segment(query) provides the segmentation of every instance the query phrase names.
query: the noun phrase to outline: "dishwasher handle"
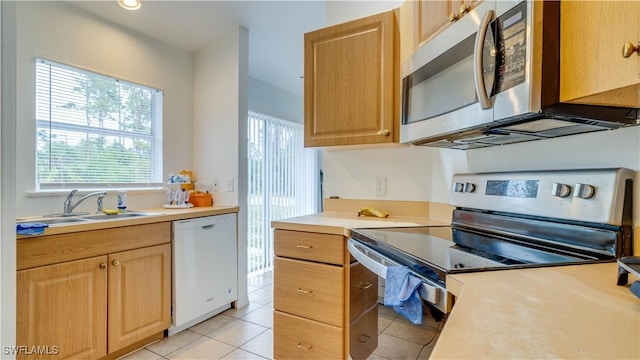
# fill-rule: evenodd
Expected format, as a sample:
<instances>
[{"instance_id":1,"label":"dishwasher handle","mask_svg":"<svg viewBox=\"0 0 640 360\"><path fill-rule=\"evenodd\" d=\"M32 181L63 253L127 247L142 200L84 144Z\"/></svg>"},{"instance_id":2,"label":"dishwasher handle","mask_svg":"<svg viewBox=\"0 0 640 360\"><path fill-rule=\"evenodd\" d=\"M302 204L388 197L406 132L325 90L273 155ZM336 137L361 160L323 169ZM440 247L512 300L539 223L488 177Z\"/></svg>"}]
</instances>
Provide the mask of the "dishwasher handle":
<instances>
[{"instance_id":1,"label":"dishwasher handle","mask_svg":"<svg viewBox=\"0 0 640 360\"><path fill-rule=\"evenodd\" d=\"M396 262L367 247L366 249L355 240L351 238L347 242L347 247L352 256L365 267L380 277L386 280L387 266L403 266ZM437 304L440 300L442 289L439 287L431 285L423 277L413 273L413 274L421 279L422 283L418 290L421 298L422 298L431 304ZM373 258L367 254L374 255L377 259ZM379 260L383 262L382 264Z\"/></svg>"}]
</instances>

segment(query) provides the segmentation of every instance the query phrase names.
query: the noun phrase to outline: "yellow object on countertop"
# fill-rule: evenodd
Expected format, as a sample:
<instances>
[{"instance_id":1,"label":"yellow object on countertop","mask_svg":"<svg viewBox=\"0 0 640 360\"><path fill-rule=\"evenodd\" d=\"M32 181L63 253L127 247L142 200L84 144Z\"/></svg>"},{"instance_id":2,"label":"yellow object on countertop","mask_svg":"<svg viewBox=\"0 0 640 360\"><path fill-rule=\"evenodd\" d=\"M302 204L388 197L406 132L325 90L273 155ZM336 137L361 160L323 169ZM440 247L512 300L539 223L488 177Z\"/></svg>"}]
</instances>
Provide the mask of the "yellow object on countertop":
<instances>
[{"instance_id":1,"label":"yellow object on countertop","mask_svg":"<svg viewBox=\"0 0 640 360\"><path fill-rule=\"evenodd\" d=\"M365 215L366 216L373 216L381 218L385 218L389 216L390 215L386 213L376 209L368 207L364 207L359 210L358 215L359 216Z\"/></svg>"},{"instance_id":2,"label":"yellow object on countertop","mask_svg":"<svg viewBox=\"0 0 640 360\"><path fill-rule=\"evenodd\" d=\"M104 214L109 215L116 215L120 213L121 211L117 209L104 209L103 212Z\"/></svg>"}]
</instances>

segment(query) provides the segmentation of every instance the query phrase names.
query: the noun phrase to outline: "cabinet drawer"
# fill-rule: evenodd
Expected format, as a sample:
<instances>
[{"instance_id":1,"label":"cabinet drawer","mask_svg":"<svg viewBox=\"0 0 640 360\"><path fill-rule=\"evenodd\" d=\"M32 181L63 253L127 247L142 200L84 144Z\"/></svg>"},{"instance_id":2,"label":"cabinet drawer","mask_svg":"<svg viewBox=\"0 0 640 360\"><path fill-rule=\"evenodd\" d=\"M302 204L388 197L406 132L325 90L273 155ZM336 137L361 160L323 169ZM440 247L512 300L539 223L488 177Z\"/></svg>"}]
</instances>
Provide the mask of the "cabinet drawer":
<instances>
[{"instance_id":1,"label":"cabinet drawer","mask_svg":"<svg viewBox=\"0 0 640 360\"><path fill-rule=\"evenodd\" d=\"M274 251L276 256L280 256L340 265L344 263L345 240L343 236L337 235L304 232L283 230L274 230L274 236L275 240L274 245Z\"/></svg>"},{"instance_id":2,"label":"cabinet drawer","mask_svg":"<svg viewBox=\"0 0 640 360\"><path fill-rule=\"evenodd\" d=\"M352 263L350 269L350 322L356 318L364 311L373 305L377 303L378 297L378 276L359 263Z\"/></svg>"},{"instance_id":3,"label":"cabinet drawer","mask_svg":"<svg viewBox=\"0 0 640 360\"><path fill-rule=\"evenodd\" d=\"M367 359L378 346L378 305L375 304L370 308L360 317L350 324L350 334L349 341L350 349L349 351L351 356L354 360Z\"/></svg>"},{"instance_id":4,"label":"cabinet drawer","mask_svg":"<svg viewBox=\"0 0 640 360\"><path fill-rule=\"evenodd\" d=\"M274 311L274 324L273 328L274 334L274 359L344 359L343 351L344 351L343 333L341 328L336 327L310 320L282 313L278 311Z\"/></svg>"},{"instance_id":5,"label":"cabinet drawer","mask_svg":"<svg viewBox=\"0 0 640 360\"><path fill-rule=\"evenodd\" d=\"M344 299L344 284L343 275L344 269L341 267L276 257L274 274L274 308L280 311L319 321L339 327L343 327Z\"/></svg>"}]
</instances>

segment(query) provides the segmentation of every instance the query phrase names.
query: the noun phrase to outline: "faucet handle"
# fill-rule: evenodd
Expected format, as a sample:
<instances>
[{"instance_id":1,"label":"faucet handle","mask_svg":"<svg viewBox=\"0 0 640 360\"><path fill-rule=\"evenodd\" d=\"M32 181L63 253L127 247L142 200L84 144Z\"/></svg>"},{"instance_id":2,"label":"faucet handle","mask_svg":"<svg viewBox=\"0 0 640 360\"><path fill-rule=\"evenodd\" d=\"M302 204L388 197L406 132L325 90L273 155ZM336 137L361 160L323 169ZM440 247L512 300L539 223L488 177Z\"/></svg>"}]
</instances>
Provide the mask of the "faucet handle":
<instances>
[{"instance_id":1,"label":"faucet handle","mask_svg":"<svg viewBox=\"0 0 640 360\"><path fill-rule=\"evenodd\" d=\"M103 200L106 193L102 194L100 194L97 198L97 214L99 214L103 213Z\"/></svg>"}]
</instances>

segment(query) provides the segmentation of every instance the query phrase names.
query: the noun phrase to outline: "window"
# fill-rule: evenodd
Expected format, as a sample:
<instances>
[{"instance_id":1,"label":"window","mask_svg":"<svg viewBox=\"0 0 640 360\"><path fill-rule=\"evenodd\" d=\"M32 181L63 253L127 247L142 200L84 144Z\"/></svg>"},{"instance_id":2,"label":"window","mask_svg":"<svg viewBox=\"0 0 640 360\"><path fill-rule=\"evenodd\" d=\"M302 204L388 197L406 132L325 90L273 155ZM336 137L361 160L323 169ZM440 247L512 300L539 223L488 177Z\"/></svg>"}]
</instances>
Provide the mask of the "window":
<instances>
[{"instance_id":1,"label":"window","mask_svg":"<svg viewBox=\"0 0 640 360\"><path fill-rule=\"evenodd\" d=\"M162 185L162 91L46 60L36 59L36 164L36 189L100 188L158 187Z\"/></svg>"},{"instance_id":2,"label":"window","mask_svg":"<svg viewBox=\"0 0 640 360\"><path fill-rule=\"evenodd\" d=\"M248 125L248 271L249 275L270 270L273 265L273 233L270 223L274 220L308 214L317 212L320 194L319 190L317 150L303 148L303 125L286 121L270 116L250 111Z\"/></svg>"}]
</instances>

